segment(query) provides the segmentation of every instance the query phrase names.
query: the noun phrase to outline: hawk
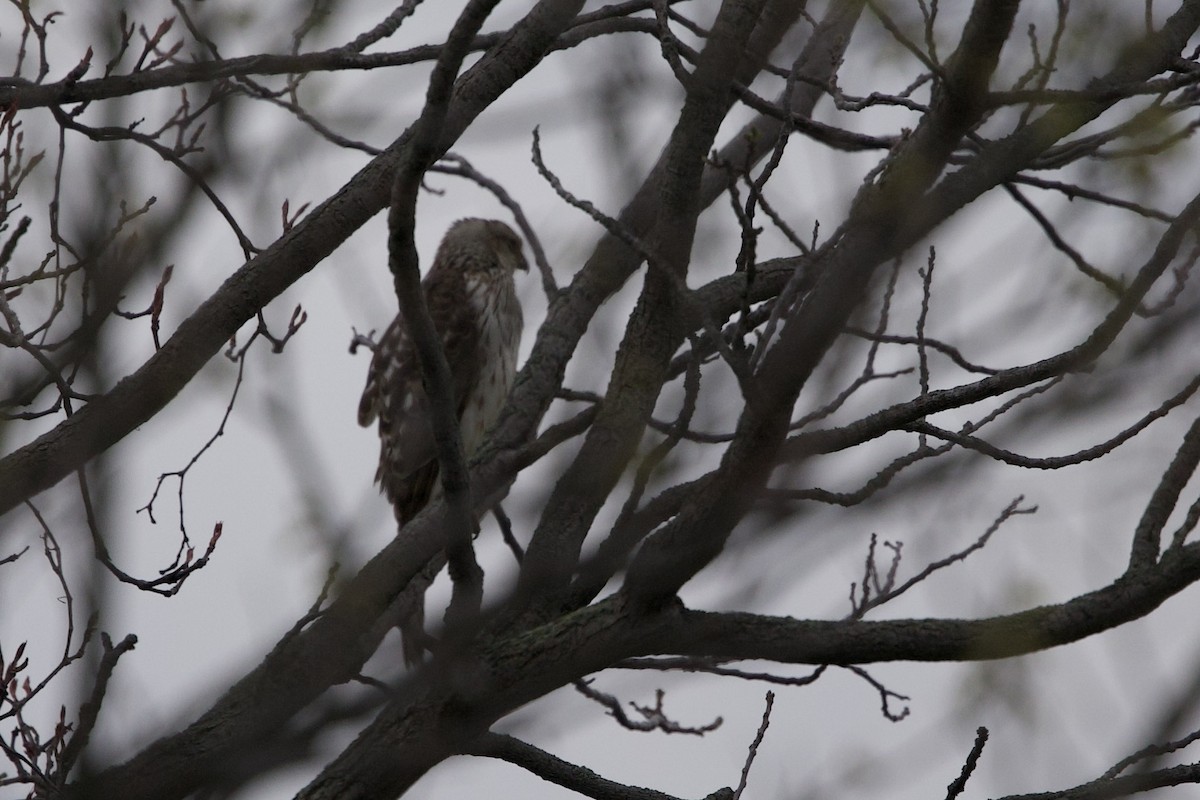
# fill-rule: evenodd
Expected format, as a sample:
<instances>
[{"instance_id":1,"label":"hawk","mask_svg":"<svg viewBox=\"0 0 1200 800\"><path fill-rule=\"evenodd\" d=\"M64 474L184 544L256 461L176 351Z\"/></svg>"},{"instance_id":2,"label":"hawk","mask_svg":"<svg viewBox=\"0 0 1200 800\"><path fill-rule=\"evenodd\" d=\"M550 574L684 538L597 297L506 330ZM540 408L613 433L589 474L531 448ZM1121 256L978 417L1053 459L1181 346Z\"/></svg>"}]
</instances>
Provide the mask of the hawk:
<instances>
[{"instance_id":1,"label":"hawk","mask_svg":"<svg viewBox=\"0 0 1200 800\"><path fill-rule=\"evenodd\" d=\"M513 382L523 319L513 280L515 270L528 270L519 237L504 222L470 218L454 222L444 237L422 285L428 309L448 361L464 452L470 458L496 420ZM402 314L398 314L376 346L358 411L358 423L365 427L378 420L380 454L376 480L392 505L401 528L441 493L435 442L418 357ZM423 651L423 598L411 618L400 623L406 663L419 661Z\"/></svg>"}]
</instances>

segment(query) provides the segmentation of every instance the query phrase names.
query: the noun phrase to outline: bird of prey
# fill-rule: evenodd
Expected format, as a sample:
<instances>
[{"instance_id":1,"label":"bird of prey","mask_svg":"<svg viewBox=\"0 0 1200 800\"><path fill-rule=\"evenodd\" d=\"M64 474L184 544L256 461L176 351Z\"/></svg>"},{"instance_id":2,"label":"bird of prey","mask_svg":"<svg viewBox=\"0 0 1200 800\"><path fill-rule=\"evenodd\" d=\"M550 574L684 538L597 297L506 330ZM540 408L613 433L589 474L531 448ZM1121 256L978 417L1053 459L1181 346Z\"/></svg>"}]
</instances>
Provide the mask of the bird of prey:
<instances>
[{"instance_id":1,"label":"bird of prey","mask_svg":"<svg viewBox=\"0 0 1200 800\"><path fill-rule=\"evenodd\" d=\"M442 344L449 367L464 451L468 458L478 448L503 406L514 379L523 319L514 284L514 270L528 270L519 237L501 221L470 218L456 221L445 235L422 285L429 312ZM381 451L375 479L390 502L401 529L440 493L439 471L429 403L423 384L419 360L402 313L398 314L376 346L358 412L359 425L368 426L377 420ZM422 659L423 641L423 597L415 614L400 623L406 661L411 664Z\"/></svg>"}]
</instances>

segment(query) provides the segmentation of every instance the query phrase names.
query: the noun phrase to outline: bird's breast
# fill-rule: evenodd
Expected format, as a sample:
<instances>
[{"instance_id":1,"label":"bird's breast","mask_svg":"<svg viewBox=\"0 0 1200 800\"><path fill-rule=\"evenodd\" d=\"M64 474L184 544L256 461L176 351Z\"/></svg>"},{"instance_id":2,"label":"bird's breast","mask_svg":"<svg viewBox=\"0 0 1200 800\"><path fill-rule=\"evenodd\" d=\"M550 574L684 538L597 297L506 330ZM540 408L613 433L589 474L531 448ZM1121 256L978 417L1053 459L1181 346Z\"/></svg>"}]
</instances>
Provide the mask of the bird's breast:
<instances>
[{"instance_id":1,"label":"bird's breast","mask_svg":"<svg viewBox=\"0 0 1200 800\"><path fill-rule=\"evenodd\" d=\"M482 444L484 437L497 418L512 386L516 371L516 363L523 323L519 304L511 285L491 287L492 291L479 292L477 287L467 287L479 321L478 374L464 408L460 423L464 452L469 456Z\"/></svg>"}]
</instances>

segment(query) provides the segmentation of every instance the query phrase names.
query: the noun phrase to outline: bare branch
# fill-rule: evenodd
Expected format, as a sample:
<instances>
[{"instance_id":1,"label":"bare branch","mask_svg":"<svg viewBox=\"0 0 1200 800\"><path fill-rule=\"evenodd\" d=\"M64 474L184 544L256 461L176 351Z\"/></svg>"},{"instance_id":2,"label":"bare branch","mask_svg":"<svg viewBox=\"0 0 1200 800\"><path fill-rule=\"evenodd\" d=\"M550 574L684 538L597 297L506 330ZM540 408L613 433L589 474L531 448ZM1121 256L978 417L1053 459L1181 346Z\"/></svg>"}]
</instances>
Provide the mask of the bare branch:
<instances>
[{"instance_id":1,"label":"bare branch","mask_svg":"<svg viewBox=\"0 0 1200 800\"><path fill-rule=\"evenodd\" d=\"M974 772L988 739L988 729L980 726L977 730L976 739L959 775L947 788L946 800L955 800L965 790L966 784Z\"/></svg>"},{"instance_id":2,"label":"bare branch","mask_svg":"<svg viewBox=\"0 0 1200 800\"><path fill-rule=\"evenodd\" d=\"M543 779L594 800L679 800L674 796L650 789L622 784L609 780L585 767L566 762L545 751L511 736L488 733L472 744L466 752L472 755L501 759L520 767ZM721 795L709 795L715 798Z\"/></svg>"},{"instance_id":3,"label":"bare branch","mask_svg":"<svg viewBox=\"0 0 1200 800\"><path fill-rule=\"evenodd\" d=\"M738 787L734 792L734 800L740 799L747 785L750 771L764 737L769 724L771 711L773 706L774 692L768 691L765 696L765 706L761 723L751 744L742 771Z\"/></svg>"},{"instance_id":4,"label":"bare branch","mask_svg":"<svg viewBox=\"0 0 1200 800\"><path fill-rule=\"evenodd\" d=\"M712 722L699 727L684 726L668 717L663 707L664 693L661 689L656 691L655 706L641 706L631 701L629 705L642 716L642 720L635 720L625 712L623 703L615 696L592 688L590 680L578 680L573 684L577 691L607 709L607 713L615 719L621 727L634 731L643 732L660 731L666 733L679 733L701 736L720 727L723 721L719 716Z\"/></svg>"}]
</instances>

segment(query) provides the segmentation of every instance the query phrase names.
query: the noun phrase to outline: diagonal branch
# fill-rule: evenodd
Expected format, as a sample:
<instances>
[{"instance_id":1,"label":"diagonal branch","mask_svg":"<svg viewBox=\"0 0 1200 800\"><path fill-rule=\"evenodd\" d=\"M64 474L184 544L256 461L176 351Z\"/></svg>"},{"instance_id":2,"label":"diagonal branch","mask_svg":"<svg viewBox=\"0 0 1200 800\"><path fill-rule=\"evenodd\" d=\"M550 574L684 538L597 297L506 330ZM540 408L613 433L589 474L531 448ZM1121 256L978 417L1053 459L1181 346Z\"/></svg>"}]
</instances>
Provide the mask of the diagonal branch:
<instances>
[{"instance_id":1,"label":"diagonal branch","mask_svg":"<svg viewBox=\"0 0 1200 800\"><path fill-rule=\"evenodd\" d=\"M674 796L654 790L618 783L580 765L572 764L528 743L508 735L487 733L469 746L465 752L470 755L500 759L522 768L542 779L594 800L679 800Z\"/></svg>"}]
</instances>

